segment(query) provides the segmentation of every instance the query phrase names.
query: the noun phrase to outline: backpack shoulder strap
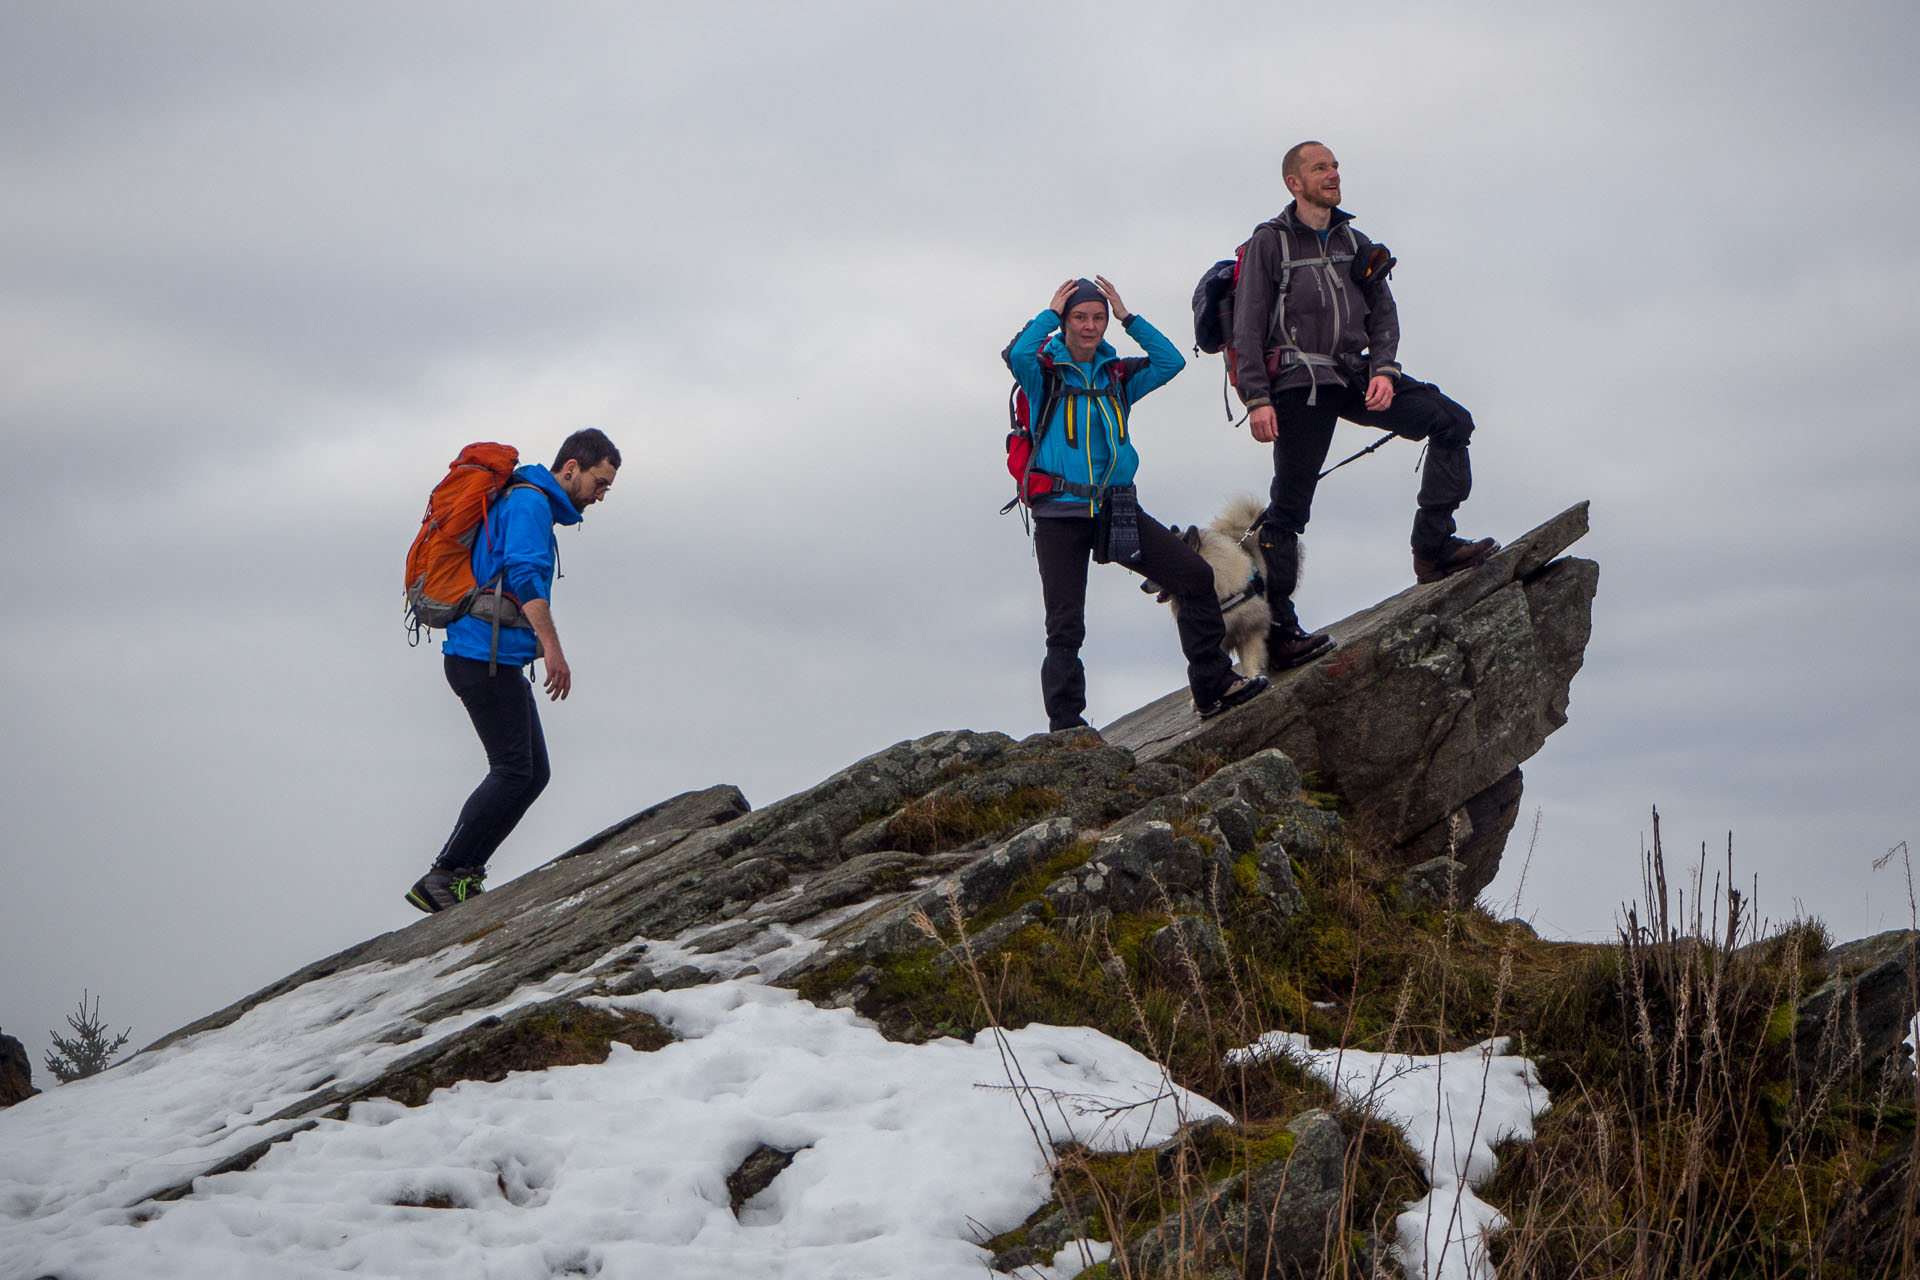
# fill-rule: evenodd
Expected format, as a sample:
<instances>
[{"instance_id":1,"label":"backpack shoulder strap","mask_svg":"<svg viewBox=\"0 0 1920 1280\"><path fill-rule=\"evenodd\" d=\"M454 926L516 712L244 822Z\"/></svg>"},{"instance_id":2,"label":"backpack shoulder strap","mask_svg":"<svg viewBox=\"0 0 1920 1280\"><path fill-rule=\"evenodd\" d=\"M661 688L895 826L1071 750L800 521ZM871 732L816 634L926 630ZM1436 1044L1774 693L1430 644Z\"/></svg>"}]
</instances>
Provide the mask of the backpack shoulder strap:
<instances>
[{"instance_id":1,"label":"backpack shoulder strap","mask_svg":"<svg viewBox=\"0 0 1920 1280\"><path fill-rule=\"evenodd\" d=\"M1284 333L1285 311L1293 267L1292 237L1277 216L1256 229L1256 235L1261 228L1271 227L1279 243L1281 262L1281 268L1275 283L1274 297L1267 330L1266 345L1271 349L1276 335Z\"/></svg>"},{"instance_id":2,"label":"backpack shoulder strap","mask_svg":"<svg viewBox=\"0 0 1920 1280\"><path fill-rule=\"evenodd\" d=\"M1043 350L1040 354L1043 387L1041 401L1037 407L1031 405L1030 433L1036 449L1050 425L1052 410L1059 397L1062 381L1053 358Z\"/></svg>"}]
</instances>

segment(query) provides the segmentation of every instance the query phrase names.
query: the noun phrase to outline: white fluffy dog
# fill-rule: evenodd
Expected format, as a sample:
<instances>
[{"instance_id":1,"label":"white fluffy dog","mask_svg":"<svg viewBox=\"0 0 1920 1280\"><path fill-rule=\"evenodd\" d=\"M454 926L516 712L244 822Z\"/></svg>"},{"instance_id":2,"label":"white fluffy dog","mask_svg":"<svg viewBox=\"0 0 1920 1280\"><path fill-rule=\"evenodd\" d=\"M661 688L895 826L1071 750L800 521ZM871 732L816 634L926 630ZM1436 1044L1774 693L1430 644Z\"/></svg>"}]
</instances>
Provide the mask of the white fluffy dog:
<instances>
[{"instance_id":1,"label":"white fluffy dog","mask_svg":"<svg viewBox=\"0 0 1920 1280\"><path fill-rule=\"evenodd\" d=\"M1173 530L1213 569L1216 593L1222 604L1226 632L1223 648L1237 657L1236 669L1243 675L1262 674L1266 664L1266 638L1271 619L1270 609L1255 579L1264 569L1258 558L1257 531L1252 529L1265 507L1248 494L1232 496L1208 527L1189 526L1185 531ZM1177 618L1179 605L1168 592L1158 589L1157 599L1170 605Z\"/></svg>"}]
</instances>

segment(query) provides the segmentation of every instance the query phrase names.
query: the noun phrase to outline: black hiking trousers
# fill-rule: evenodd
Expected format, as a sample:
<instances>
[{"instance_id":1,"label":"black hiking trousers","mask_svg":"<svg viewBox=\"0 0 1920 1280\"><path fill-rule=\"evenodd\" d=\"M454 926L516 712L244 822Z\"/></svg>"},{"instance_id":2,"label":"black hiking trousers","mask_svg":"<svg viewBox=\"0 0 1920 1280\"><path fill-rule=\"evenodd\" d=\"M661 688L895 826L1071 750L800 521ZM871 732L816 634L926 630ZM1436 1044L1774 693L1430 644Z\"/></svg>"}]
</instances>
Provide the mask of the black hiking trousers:
<instances>
[{"instance_id":1,"label":"black hiking trousers","mask_svg":"<svg viewBox=\"0 0 1920 1280\"><path fill-rule=\"evenodd\" d=\"M466 800L454 829L434 862L436 867L457 871L482 869L550 780L549 763L534 690L524 668L502 665L490 676L487 662L447 654L443 659L447 682L463 703L486 752L490 771Z\"/></svg>"},{"instance_id":2,"label":"black hiking trousers","mask_svg":"<svg viewBox=\"0 0 1920 1280\"><path fill-rule=\"evenodd\" d=\"M1051 731L1082 724L1086 701L1085 672L1078 653L1085 639L1085 595L1096 524L1091 517L1039 517L1034 520L1036 553L1045 606L1046 654L1041 670L1041 688ZM1211 567L1174 534L1142 511L1137 514L1140 554L1135 563L1123 566L1168 590L1180 606L1176 623L1195 704L1203 706L1218 699L1235 681L1230 659L1222 647L1225 631Z\"/></svg>"},{"instance_id":3,"label":"black hiking trousers","mask_svg":"<svg viewBox=\"0 0 1920 1280\"><path fill-rule=\"evenodd\" d=\"M1307 527L1313 498L1339 419L1391 431L1406 439L1428 442L1410 540L1414 553L1427 556L1444 547L1455 531L1454 512L1471 492L1471 471L1468 446L1475 425L1468 411L1433 385L1402 376L1396 382L1393 402L1384 412L1365 409L1365 383L1349 386L1320 385L1314 404L1307 404L1311 388L1287 388L1271 396L1279 430L1273 445L1274 475L1261 540L1267 563L1268 598L1277 620L1293 618L1290 600L1298 581L1297 538Z\"/></svg>"}]
</instances>

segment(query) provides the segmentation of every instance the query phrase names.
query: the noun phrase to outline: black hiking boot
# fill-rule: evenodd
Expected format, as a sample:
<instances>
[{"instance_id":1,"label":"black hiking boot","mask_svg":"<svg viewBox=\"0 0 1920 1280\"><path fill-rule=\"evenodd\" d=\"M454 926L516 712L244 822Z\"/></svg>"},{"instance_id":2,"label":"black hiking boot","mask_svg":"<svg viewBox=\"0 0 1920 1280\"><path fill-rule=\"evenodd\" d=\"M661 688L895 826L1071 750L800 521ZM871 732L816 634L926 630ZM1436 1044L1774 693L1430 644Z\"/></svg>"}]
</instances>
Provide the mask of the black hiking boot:
<instances>
[{"instance_id":1,"label":"black hiking boot","mask_svg":"<svg viewBox=\"0 0 1920 1280\"><path fill-rule=\"evenodd\" d=\"M1479 565L1500 549L1500 544L1490 538L1467 541L1457 537L1451 537L1429 556L1415 550L1413 557L1416 581L1423 584L1439 581L1453 574Z\"/></svg>"},{"instance_id":2,"label":"black hiking boot","mask_svg":"<svg viewBox=\"0 0 1920 1280\"><path fill-rule=\"evenodd\" d=\"M420 911L431 914L443 910L484 892L485 868L451 869L435 866L411 887L406 896L406 901Z\"/></svg>"},{"instance_id":3,"label":"black hiking boot","mask_svg":"<svg viewBox=\"0 0 1920 1280\"><path fill-rule=\"evenodd\" d=\"M1302 665L1327 653L1335 646L1332 637L1323 633L1309 634L1295 623L1275 622L1268 630L1266 670L1272 675Z\"/></svg>"},{"instance_id":4,"label":"black hiking boot","mask_svg":"<svg viewBox=\"0 0 1920 1280\"><path fill-rule=\"evenodd\" d=\"M1265 690L1269 682L1265 676L1238 677L1217 699L1204 705L1195 704L1200 718L1207 719L1247 702Z\"/></svg>"}]
</instances>

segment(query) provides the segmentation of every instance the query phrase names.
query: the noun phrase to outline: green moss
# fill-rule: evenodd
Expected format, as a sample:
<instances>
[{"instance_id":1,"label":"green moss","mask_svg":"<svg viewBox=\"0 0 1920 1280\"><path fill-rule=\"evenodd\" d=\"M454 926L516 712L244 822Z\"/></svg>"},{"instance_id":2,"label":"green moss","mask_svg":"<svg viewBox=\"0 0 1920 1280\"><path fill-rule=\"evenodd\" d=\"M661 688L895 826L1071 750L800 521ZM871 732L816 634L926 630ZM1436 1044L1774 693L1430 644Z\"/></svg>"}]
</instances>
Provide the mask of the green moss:
<instances>
[{"instance_id":1,"label":"green moss","mask_svg":"<svg viewBox=\"0 0 1920 1280\"><path fill-rule=\"evenodd\" d=\"M1252 852L1237 858L1233 865L1233 878L1236 889L1243 896L1251 896L1257 893L1261 873L1258 856Z\"/></svg>"},{"instance_id":2,"label":"green moss","mask_svg":"<svg viewBox=\"0 0 1920 1280\"><path fill-rule=\"evenodd\" d=\"M930 946L890 957L879 969L880 977L874 985L870 999L876 1004L893 1005L909 1003L939 990L947 984L949 973L936 964L939 950Z\"/></svg>"},{"instance_id":3,"label":"green moss","mask_svg":"<svg viewBox=\"0 0 1920 1280\"><path fill-rule=\"evenodd\" d=\"M1787 1044L1791 1038L1797 1021L1797 1012L1795 1002L1784 1001L1775 1006L1767 1021L1763 1042L1767 1047L1777 1049Z\"/></svg>"},{"instance_id":4,"label":"green moss","mask_svg":"<svg viewBox=\"0 0 1920 1280\"><path fill-rule=\"evenodd\" d=\"M1115 916L1108 926L1107 939L1115 953L1126 966L1130 974L1139 975L1142 971L1142 953L1148 939L1169 922L1169 917L1160 914Z\"/></svg>"},{"instance_id":5,"label":"green moss","mask_svg":"<svg viewBox=\"0 0 1920 1280\"><path fill-rule=\"evenodd\" d=\"M1063 1198L1102 1206L1103 1224L1111 1238L1116 1237L1130 1243L1181 1210L1183 1200L1203 1193L1206 1181L1203 1165L1189 1166L1185 1186L1176 1181L1171 1171L1162 1167L1155 1150L1097 1154L1079 1151L1062 1158L1056 1178Z\"/></svg>"},{"instance_id":6,"label":"green moss","mask_svg":"<svg viewBox=\"0 0 1920 1280\"><path fill-rule=\"evenodd\" d=\"M1246 1163L1249 1168L1256 1168L1269 1163L1289 1159L1297 1142L1297 1136L1288 1130L1282 1129L1269 1136L1251 1144L1247 1148Z\"/></svg>"},{"instance_id":7,"label":"green moss","mask_svg":"<svg viewBox=\"0 0 1920 1280\"><path fill-rule=\"evenodd\" d=\"M794 988L802 998L815 1003L824 1002L836 991L848 982L863 966L863 962L857 959L846 959L804 975L794 984Z\"/></svg>"}]
</instances>

